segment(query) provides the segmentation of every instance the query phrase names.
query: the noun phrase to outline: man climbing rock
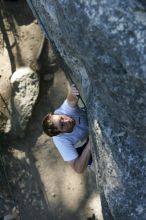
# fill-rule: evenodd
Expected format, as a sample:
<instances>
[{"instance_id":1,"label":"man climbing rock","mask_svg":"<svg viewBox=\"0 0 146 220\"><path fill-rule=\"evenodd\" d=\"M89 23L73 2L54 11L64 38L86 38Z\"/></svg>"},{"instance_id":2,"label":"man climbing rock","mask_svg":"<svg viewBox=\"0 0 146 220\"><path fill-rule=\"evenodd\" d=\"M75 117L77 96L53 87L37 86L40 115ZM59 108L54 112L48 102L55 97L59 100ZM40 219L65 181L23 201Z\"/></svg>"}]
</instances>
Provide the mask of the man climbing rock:
<instances>
[{"instance_id":1,"label":"man climbing rock","mask_svg":"<svg viewBox=\"0 0 146 220\"><path fill-rule=\"evenodd\" d=\"M79 93L75 86L73 84L70 88L66 99L60 107L56 110L55 110L54 114L51 113L47 114L43 120L43 124L42 124L44 132L49 136L53 137L53 141L64 160L64 161L68 162L74 170L78 173L83 173L86 168L91 161L91 154L89 136L87 116L86 111L83 110L79 108L78 103L79 97ZM78 147L81 146L83 147Z\"/></svg>"}]
</instances>

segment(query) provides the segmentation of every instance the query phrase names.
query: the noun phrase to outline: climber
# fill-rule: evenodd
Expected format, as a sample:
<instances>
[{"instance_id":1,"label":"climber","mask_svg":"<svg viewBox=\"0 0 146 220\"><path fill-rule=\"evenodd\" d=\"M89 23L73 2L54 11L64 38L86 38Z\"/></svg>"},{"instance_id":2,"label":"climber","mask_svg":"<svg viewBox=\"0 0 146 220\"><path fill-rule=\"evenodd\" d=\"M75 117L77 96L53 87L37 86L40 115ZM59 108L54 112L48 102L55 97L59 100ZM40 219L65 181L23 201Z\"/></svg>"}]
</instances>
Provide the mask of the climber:
<instances>
[{"instance_id":1,"label":"climber","mask_svg":"<svg viewBox=\"0 0 146 220\"><path fill-rule=\"evenodd\" d=\"M70 88L66 99L60 107L56 110L55 110L54 114L50 113L45 116L42 124L44 132L49 136L53 137L53 141L64 160L65 161L78 173L82 173L91 162L92 160L91 155L89 135L87 117L86 111L78 107L79 93L74 84ZM78 147L81 146L83 147Z\"/></svg>"}]
</instances>

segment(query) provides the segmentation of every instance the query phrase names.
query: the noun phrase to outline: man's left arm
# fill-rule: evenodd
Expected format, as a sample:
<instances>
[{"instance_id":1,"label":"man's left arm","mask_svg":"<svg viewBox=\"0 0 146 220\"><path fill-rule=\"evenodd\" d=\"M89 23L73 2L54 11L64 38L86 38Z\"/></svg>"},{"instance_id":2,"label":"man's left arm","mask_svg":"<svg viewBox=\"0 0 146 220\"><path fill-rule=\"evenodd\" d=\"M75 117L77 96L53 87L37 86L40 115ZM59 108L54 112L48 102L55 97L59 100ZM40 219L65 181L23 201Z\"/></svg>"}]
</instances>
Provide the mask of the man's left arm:
<instances>
[{"instance_id":1,"label":"man's left arm","mask_svg":"<svg viewBox=\"0 0 146 220\"><path fill-rule=\"evenodd\" d=\"M89 140L83 151L81 155L74 160L70 161L68 161L68 162L74 170L78 173L83 173L87 167L90 159L91 157L90 141Z\"/></svg>"}]
</instances>

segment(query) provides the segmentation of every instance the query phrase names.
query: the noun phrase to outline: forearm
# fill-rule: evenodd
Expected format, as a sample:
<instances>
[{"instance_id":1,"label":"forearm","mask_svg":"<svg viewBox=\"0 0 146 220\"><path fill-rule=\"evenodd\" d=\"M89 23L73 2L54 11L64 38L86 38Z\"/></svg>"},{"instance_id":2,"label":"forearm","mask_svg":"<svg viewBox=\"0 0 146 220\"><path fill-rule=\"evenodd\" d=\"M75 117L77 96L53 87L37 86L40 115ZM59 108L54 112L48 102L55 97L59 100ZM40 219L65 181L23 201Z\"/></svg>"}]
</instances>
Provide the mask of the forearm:
<instances>
[{"instance_id":1,"label":"forearm","mask_svg":"<svg viewBox=\"0 0 146 220\"><path fill-rule=\"evenodd\" d=\"M91 157L90 142L88 142L85 148L80 156L81 157L76 158L71 165L74 170L78 173L83 173L86 168L88 165L89 161Z\"/></svg>"},{"instance_id":2,"label":"forearm","mask_svg":"<svg viewBox=\"0 0 146 220\"><path fill-rule=\"evenodd\" d=\"M78 101L79 100L74 98L76 97L74 97L70 94L68 94L67 99L69 105L73 107L75 107L77 105Z\"/></svg>"},{"instance_id":3,"label":"forearm","mask_svg":"<svg viewBox=\"0 0 146 220\"><path fill-rule=\"evenodd\" d=\"M78 97L79 93L75 86L73 85L72 85L69 91L67 96L67 100L70 106L75 107L77 105L79 97L78 99Z\"/></svg>"}]
</instances>

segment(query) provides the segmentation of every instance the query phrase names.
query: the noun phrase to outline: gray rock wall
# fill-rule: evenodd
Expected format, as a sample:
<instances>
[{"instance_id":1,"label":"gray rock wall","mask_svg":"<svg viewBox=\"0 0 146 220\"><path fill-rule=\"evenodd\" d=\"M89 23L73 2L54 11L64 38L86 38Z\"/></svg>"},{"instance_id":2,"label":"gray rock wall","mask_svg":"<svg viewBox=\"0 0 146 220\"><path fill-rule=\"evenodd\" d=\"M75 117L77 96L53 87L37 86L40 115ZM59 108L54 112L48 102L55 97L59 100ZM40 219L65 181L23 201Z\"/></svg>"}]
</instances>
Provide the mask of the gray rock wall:
<instances>
[{"instance_id":1,"label":"gray rock wall","mask_svg":"<svg viewBox=\"0 0 146 220\"><path fill-rule=\"evenodd\" d=\"M145 1L127 0L122 1L118 0L73 0L27 0L34 14L37 18L46 36L54 45L66 66L66 69L70 69L70 75L78 87L87 107L88 111L89 124L93 143L93 154L95 161L98 187L100 187L103 198L103 211L108 210L108 212L104 214L105 220L146 220L146 6Z\"/></svg>"}]
</instances>

